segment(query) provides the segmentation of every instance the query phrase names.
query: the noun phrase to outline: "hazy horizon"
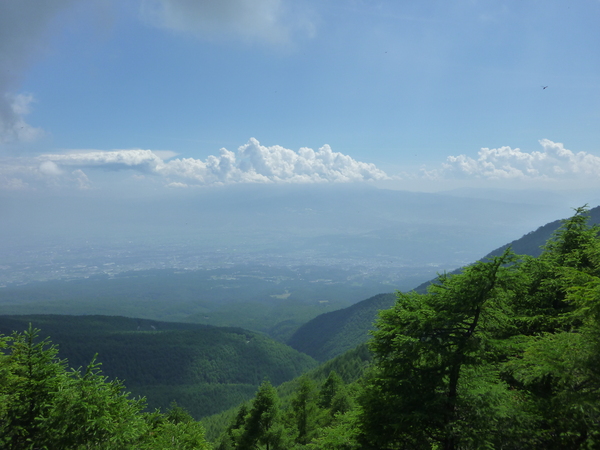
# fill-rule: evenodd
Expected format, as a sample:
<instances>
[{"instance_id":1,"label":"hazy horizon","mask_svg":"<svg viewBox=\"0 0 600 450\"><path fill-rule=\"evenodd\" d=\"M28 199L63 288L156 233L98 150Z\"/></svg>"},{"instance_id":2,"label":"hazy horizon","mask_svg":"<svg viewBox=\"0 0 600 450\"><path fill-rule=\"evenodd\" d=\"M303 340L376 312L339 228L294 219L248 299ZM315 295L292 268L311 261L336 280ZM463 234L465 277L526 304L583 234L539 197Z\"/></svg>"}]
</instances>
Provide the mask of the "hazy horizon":
<instances>
[{"instance_id":1,"label":"hazy horizon","mask_svg":"<svg viewBox=\"0 0 600 450\"><path fill-rule=\"evenodd\" d=\"M546 197L543 191L522 191L518 200L508 191L461 190L442 193L424 193L382 189L359 184L328 185L284 185L276 189L263 185L217 187L150 196L109 196L105 193L68 195L22 193L10 196L0 196L3 219L0 223L0 247L4 256L0 269L0 283L69 278L142 269L171 268L193 270L209 267L230 267L236 264L258 264L291 267L306 265L329 267L363 267L365 273L382 272L382 280L395 271L399 277L422 270L430 276L471 263L493 250L549 222L571 216L573 207L591 203L583 192L576 199L566 194Z\"/></svg>"},{"instance_id":2,"label":"hazy horizon","mask_svg":"<svg viewBox=\"0 0 600 450\"><path fill-rule=\"evenodd\" d=\"M595 49L600 2L590 0L567 5L556 0L543 3L469 2L398 3L387 0L330 2L277 0L97 0L7 1L0 3L0 245L5 251L5 272L15 263L60 267L70 250L124 245L139 244L135 252L167 252L166 248L206 249L302 260L303 251L322 262L374 261L397 258L394 264L461 265L547 222L569 216L572 207L600 204L600 154L597 123L600 112L600 55ZM410 200L408 209L398 208L393 196ZM355 206L351 195L362 198Z\"/></svg>"}]
</instances>

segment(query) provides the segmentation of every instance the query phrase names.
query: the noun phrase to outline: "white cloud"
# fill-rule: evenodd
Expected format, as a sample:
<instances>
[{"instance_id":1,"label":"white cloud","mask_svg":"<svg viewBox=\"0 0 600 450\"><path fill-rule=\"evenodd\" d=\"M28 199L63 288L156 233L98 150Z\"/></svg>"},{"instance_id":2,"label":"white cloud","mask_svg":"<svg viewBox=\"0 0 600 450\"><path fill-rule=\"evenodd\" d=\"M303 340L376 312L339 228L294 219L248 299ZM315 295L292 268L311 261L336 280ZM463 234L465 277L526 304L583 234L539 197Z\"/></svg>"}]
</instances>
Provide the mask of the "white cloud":
<instances>
[{"instance_id":1,"label":"white cloud","mask_svg":"<svg viewBox=\"0 0 600 450\"><path fill-rule=\"evenodd\" d=\"M252 138L235 153L224 148L220 150L218 156L211 155L204 161L192 158L179 158L166 161L150 150L141 150L91 151L39 156L42 164L51 163L56 165L58 171L60 166L114 170L132 169L144 173L151 173L165 178L167 185L174 187L180 187L198 185L213 185L235 183L300 183L345 182L388 179L387 175L372 164L357 161L347 155L333 151L326 145L316 151L308 148L301 148L298 152L279 146L263 147L256 139Z\"/></svg>"},{"instance_id":2,"label":"white cloud","mask_svg":"<svg viewBox=\"0 0 600 450\"><path fill-rule=\"evenodd\" d=\"M279 146L263 147L256 139L252 138L249 142L239 148L237 154L226 149L220 149L220 156L210 156L205 162L193 159L178 159L170 161L157 170L168 176L173 176L195 180L203 184L220 184L246 182L270 183L275 182L298 183L344 182L388 179L387 175L372 164L357 161L347 155L333 151L327 144L317 151L307 148L301 148L298 152Z\"/></svg>"},{"instance_id":3,"label":"white cloud","mask_svg":"<svg viewBox=\"0 0 600 450\"><path fill-rule=\"evenodd\" d=\"M40 164L40 165L39 169L42 174L53 176L58 176L62 174L62 172L58 166L57 165L57 164L52 161L45 161Z\"/></svg>"},{"instance_id":4,"label":"white cloud","mask_svg":"<svg viewBox=\"0 0 600 450\"><path fill-rule=\"evenodd\" d=\"M257 40L272 43L284 43L288 41L292 29L300 23L296 16L291 22L287 19L292 15L287 12L287 0L142 0L142 15L145 20L156 26L177 31L190 33L204 37L235 37L253 41Z\"/></svg>"},{"instance_id":5,"label":"white cloud","mask_svg":"<svg viewBox=\"0 0 600 450\"><path fill-rule=\"evenodd\" d=\"M189 187L187 184L179 182L171 182L166 185L166 187L171 188L185 188Z\"/></svg>"},{"instance_id":6,"label":"white cloud","mask_svg":"<svg viewBox=\"0 0 600 450\"><path fill-rule=\"evenodd\" d=\"M465 155L449 156L440 170L424 171L425 175L431 178L444 178L448 177L463 178L475 178L495 180L543 180L583 178L599 179L600 175L600 157L584 152L575 153L565 148L563 144L554 142L543 138L540 142L543 151L523 152L519 148L503 147L495 149L481 148L476 159Z\"/></svg>"},{"instance_id":7,"label":"white cloud","mask_svg":"<svg viewBox=\"0 0 600 450\"><path fill-rule=\"evenodd\" d=\"M173 158L178 155L176 152L165 150L153 150L152 152L161 159L163 160L167 160Z\"/></svg>"},{"instance_id":8,"label":"white cloud","mask_svg":"<svg viewBox=\"0 0 600 450\"><path fill-rule=\"evenodd\" d=\"M133 149L131 150L99 151L73 152L65 154L49 154L38 157L43 161L50 161L57 164L67 166L90 167L99 167L108 170L117 170L131 168L144 172L156 172L158 166L165 165L162 159L150 150Z\"/></svg>"},{"instance_id":9,"label":"white cloud","mask_svg":"<svg viewBox=\"0 0 600 450\"><path fill-rule=\"evenodd\" d=\"M501 187L533 186L544 187L587 187L600 184L600 157L586 152L573 152L562 145L543 138L540 151L525 152L516 147L481 148L476 158L465 155L449 156L441 168L417 173L404 173L400 176L389 176L373 164L355 160L348 155L333 151L327 144L317 150L302 148L296 151L278 145L264 146L252 138L234 152L224 148L203 160L194 158L176 158L174 152L133 149L107 151L91 150L78 150L57 154L47 154L32 158L6 158L0 161L0 190L76 187L80 189L101 188L103 178L97 171L113 172L108 176L112 183L120 179L134 183L138 186L164 186L170 188L187 188L245 183L302 183L379 182L380 186L403 182L406 189L416 189L419 183L426 183L425 190L430 190L435 186L462 183ZM118 175L119 171L128 171L127 176Z\"/></svg>"}]
</instances>

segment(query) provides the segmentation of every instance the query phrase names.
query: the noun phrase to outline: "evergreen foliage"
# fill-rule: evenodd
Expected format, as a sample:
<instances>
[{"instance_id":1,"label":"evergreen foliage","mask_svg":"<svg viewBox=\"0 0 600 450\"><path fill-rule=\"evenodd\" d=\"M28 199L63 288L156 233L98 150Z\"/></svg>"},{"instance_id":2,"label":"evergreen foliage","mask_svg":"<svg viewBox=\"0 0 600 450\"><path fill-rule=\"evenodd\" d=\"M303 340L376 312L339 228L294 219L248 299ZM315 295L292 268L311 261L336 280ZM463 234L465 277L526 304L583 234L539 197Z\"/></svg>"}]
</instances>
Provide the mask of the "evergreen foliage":
<instances>
[{"instance_id":1,"label":"evergreen foliage","mask_svg":"<svg viewBox=\"0 0 600 450\"><path fill-rule=\"evenodd\" d=\"M14 333L9 337L4 336L0 338L2 352L0 362L0 396L2 403L0 410L0 447L7 450L38 449L67 450L88 449L101 449L112 450L141 449L150 450L171 448L185 450L210 448L204 437L204 429L186 413L178 409L172 409L166 416L157 412L150 414L141 412L145 405L144 399L131 399L119 380L109 381L101 372L98 363L94 360L83 370L67 370L67 362L57 358L57 348L45 340L37 340L38 330L31 327L23 333Z\"/></svg>"},{"instance_id":2,"label":"evergreen foliage","mask_svg":"<svg viewBox=\"0 0 600 450\"><path fill-rule=\"evenodd\" d=\"M60 358L67 358L73 367L85 367L95 354L102 365L104 374L112 379L117 377L126 381L128 389L136 395L145 396L150 410L157 408L166 409L174 399L197 419L229 408L251 398L259 385L266 378L277 384L289 380L318 365L314 360L262 334L236 328L225 328L196 324L161 322L123 317L37 315L33 316L0 316L0 332L8 334L15 330L27 328L29 322L42 330L43 336L52 336L52 342L58 346Z\"/></svg>"},{"instance_id":3,"label":"evergreen foliage","mask_svg":"<svg viewBox=\"0 0 600 450\"><path fill-rule=\"evenodd\" d=\"M445 448L455 448L457 429L462 418L470 415L472 405L463 403L458 391L465 376L480 377L479 367L493 361L502 350L497 340L502 337L508 319L503 302L506 290L513 289L515 265L510 264L514 258L508 253L487 263L478 263L466 269L461 276L441 278L440 283L431 286L429 296L415 293L400 294L394 307L381 313L371 348L376 356L376 365L366 381L365 390L361 397L361 428L366 441L374 447L387 448L392 442L410 442L414 448L418 443L437 442Z\"/></svg>"},{"instance_id":4,"label":"evergreen foliage","mask_svg":"<svg viewBox=\"0 0 600 450\"><path fill-rule=\"evenodd\" d=\"M598 226L588 227L586 209L580 207L549 241L538 258L525 257L518 261L508 250L500 257L468 267L459 275L443 277L424 294L399 294L396 306L381 314L371 347L376 359L359 397L357 438L363 448L394 449L457 449L484 448L527 449L531 448L562 449L595 448L600 444L600 379L598 375L598 311L600 307L600 244Z\"/></svg>"},{"instance_id":5,"label":"evergreen foliage","mask_svg":"<svg viewBox=\"0 0 600 450\"><path fill-rule=\"evenodd\" d=\"M267 382L262 384L250 406L242 405L228 427L220 437L217 450L242 450L259 449L275 450L279 449L294 450L309 448L322 431L336 422L339 411L332 409L344 401L334 400L350 394L340 376L332 372L327 380L335 380L319 387L306 375L297 380L296 387L287 406L282 406L277 391ZM332 398L328 405L323 404L322 398L327 395L323 392L330 393Z\"/></svg>"},{"instance_id":6,"label":"evergreen foliage","mask_svg":"<svg viewBox=\"0 0 600 450\"><path fill-rule=\"evenodd\" d=\"M289 412L292 407L292 401L296 396L303 380L306 380L316 388L317 415L324 415L333 418L336 412L349 410L352 400L353 390L347 386L353 386L364 373L372 359L368 347L364 344L349 351L307 372L300 377L284 383L277 387L279 401L282 411L282 417L290 418ZM201 419L206 431L207 440L216 441L223 433L232 428L238 429L243 422L239 419L247 414L246 405L242 404L238 409L233 408L218 414ZM323 404L323 398L328 396L332 396L330 400ZM293 427L288 421L286 426ZM321 426L317 432L321 432Z\"/></svg>"},{"instance_id":7,"label":"evergreen foliage","mask_svg":"<svg viewBox=\"0 0 600 450\"><path fill-rule=\"evenodd\" d=\"M291 401L291 407L288 416L288 420L297 431L294 441L299 444L305 445L311 441L317 428L317 424L319 418L317 400L317 391L313 382L307 377L301 377L297 390Z\"/></svg>"},{"instance_id":8,"label":"evergreen foliage","mask_svg":"<svg viewBox=\"0 0 600 450\"><path fill-rule=\"evenodd\" d=\"M579 449L600 448L600 229L587 223L587 209L579 208L550 239L539 256L517 256L509 249L497 256L465 268L460 274L442 275L426 294L400 292L393 307L380 313L369 347L375 357L370 367L358 381L347 384L334 372L323 378L314 375L287 383L289 393L277 418L284 426L279 438L290 449L335 450L464 449ZM230 449L246 448L229 439ZM246 427L247 421L237 421L239 429Z\"/></svg>"}]
</instances>

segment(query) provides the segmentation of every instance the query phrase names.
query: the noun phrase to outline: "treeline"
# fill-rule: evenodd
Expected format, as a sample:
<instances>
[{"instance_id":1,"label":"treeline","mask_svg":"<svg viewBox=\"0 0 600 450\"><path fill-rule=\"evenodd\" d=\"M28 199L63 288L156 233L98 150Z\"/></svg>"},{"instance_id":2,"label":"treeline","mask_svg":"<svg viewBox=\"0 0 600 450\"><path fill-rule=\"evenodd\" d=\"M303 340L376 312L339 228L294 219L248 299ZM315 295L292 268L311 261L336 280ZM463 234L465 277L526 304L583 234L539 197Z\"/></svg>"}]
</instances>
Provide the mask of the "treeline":
<instances>
[{"instance_id":1,"label":"treeline","mask_svg":"<svg viewBox=\"0 0 600 450\"><path fill-rule=\"evenodd\" d=\"M350 411L355 394L356 385L346 385L338 374L333 370L319 388L309 377L300 377L299 382L286 407L282 407L277 391L267 380L263 383L251 403L242 405L225 431L220 437L215 448L221 450L265 448L270 449L301 449L316 439L322 429L329 427L338 421L336 417Z\"/></svg>"},{"instance_id":2,"label":"treeline","mask_svg":"<svg viewBox=\"0 0 600 450\"><path fill-rule=\"evenodd\" d=\"M363 344L307 372L302 376L284 383L276 387L279 407L283 410L287 409L291 404L301 384L307 381L316 389L320 389L326 380L334 373L340 378L343 385L352 385L362 376L372 360L372 356L366 344ZM212 442L217 441L229 424L239 413L237 408L230 409L215 415L203 418L200 422L205 426L207 439ZM239 401L238 405L244 403Z\"/></svg>"}]
</instances>

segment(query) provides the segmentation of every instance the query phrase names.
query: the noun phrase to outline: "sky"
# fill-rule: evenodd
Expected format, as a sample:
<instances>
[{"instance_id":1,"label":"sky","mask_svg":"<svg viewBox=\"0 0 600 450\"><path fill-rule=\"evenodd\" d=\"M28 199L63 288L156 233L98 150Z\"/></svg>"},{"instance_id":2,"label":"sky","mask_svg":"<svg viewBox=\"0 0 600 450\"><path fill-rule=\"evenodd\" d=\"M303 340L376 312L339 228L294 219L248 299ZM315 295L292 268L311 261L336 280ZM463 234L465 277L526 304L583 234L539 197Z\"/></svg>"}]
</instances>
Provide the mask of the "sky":
<instances>
[{"instance_id":1,"label":"sky","mask_svg":"<svg viewBox=\"0 0 600 450\"><path fill-rule=\"evenodd\" d=\"M435 191L454 188L598 189L600 177L600 1L506 0L71 0L1 0L0 5L0 195L123 192L155 193L243 183L367 183L386 188Z\"/></svg>"}]
</instances>

